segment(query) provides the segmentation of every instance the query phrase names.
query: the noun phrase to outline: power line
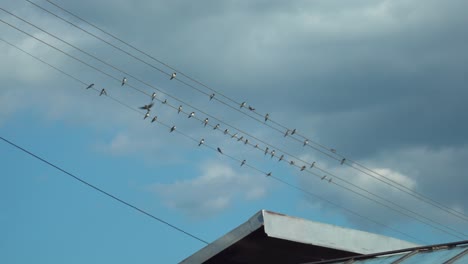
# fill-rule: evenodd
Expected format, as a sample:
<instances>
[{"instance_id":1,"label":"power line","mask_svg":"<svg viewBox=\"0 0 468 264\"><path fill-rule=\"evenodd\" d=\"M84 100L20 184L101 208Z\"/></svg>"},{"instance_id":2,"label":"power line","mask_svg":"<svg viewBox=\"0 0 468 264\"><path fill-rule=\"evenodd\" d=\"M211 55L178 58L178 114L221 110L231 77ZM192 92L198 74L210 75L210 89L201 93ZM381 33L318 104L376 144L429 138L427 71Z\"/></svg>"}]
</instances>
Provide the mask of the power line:
<instances>
[{"instance_id":1,"label":"power line","mask_svg":"<svg viewBox=\"0 0 468 264\"><path fill-rule=\"evenodd\" d=\"M405 216L407 216L427 225L451 235L454 235L438 227L423 221L419 219L409 215L369 197L334 182L334 184L344 189L367 199L390 209ZM119 81L119 79L112 76L95 67L90 65L75 57L37 38L14 26L0 19L0 21L39 41L76 60L98 71L115 80ZM429 219L423 216L408 209L402 207L396 204L370 192L339 177L335 176L339 179L360 189L377 197L395 205L420 217L427 219L432 222L440 225L446 228L463 235L465 235L449 227L447 227L435 221ZM4 11L33 26L57 39L61 40L61 39L45 31L23 19L20 18L7 11L2 8L0 8ZM62 40L65 43L71 46L100 61L100 59L92 55L90 55L78 48ZM140 90L133 86L129 85L132 88L150 97L150 95ZM174 109L178 109L176 107L169 104L165 104ZM334 175L322 169L320 170L332 175ZM308 171L308 172L317 176L317 174ZM117 68L116 68L118 71L123 71ZM114 66L110 65L110 66L115 68ZM239 162L241 160L236 160ZM460 237L456 235L455 236Z\"/></svg>"},{"instance_id":2,"label":"power line","mask_svg":"<svg viewBox=\"0 0 468 264\"><path fill-rule=\"evenodd\" d=\"M275 181L276 180L285 184L293 188L304 192L308 195L313 196L333 205L340 208L345 209L346 212L351 212L355 215L360 217L367 221L377 224L383 227L405 236L412 239L423 242L419 239L415 237L388 226L384 224L357 213L345 207L332 202L311 192L296 186L280 179L275 177ZM69 74L50 64L26 51L7 41L0 38L0 40L21 51L60 72L83 85L89 85L81 80ZM137 113L141 114L141 111L137 110L117 99L111 96L105 96L108 98L116 102ZM272 177L271 173L267 173L261 170L256 167L249 164L245 164L245 166L256 171L266 175ZM178 130L173 130L183 136L188 138L193 141L198 142L198 140ZM234 157L225 153L220 153L237 162L242 162L241 160ZM214 151L220 152L218 149L206 144L202 144L205 146ZM158 120L157 122L167 128L171 128L172 127ZM96 91L100 91L97 89L92 89Z\"/></svg>"},{"instance_id":3,"label":"power line","mask_svg":"<svg viewBox=\"0 0 468 264\"><path fill-rule=\"evenodd\" d=\"M53 163L48 161L45 159L10 141L1 136L0 135L0 139L12 146L42 162L71 177L76 180L97 191L113 199L118 202L135 210L157 221L166 225L175 230L195 239L205 244L209 244L208 242L195 235L176 226L132 204L108 192L107 192L100 188L92 184L73 174Z\"/></svg>"},{"instance_id":4,"label":"power line","mask_svg":"<svg viewBox=\"0 0 468 264\"><path fill-rule=\"evenodd\" d=\"M444 205L434 200L391 179L348 158L346 158L345 164L351 168L356 170L381 182L398 190L406 193L417 199L430 204L435 207L468 222L468 215ZM133 49L161 64L172 70L176 71L181 75L194 82L202 86L236 104L236 108L215 97L214 99L223 104L275 130L280 133L284 133L284 131L276 128L238 109L239 102L236 101L216 90L178 70L164 62L130 44L118 37L104 30L62 7L50 0L45 0L61 10L82 21L96 29ZM309 139L297 132L296 135L303 138L299 139L290 134L289 138L301 143L306 140L320 148L308 145L307 146L329 157L338 161L345 158L334 150L323 145L315 141ZM167 75L171 75L170 74L139 58L99 37L46 9L28 0L24 0L66 22L83 31L130 56ZM176 79L185 85L205 95L209 94L183 81ZM269 122L289 131L289 128L277 122L270 118ZM250 111L260 117L264 116L254 111ZM356 164L359 168L351 165Z\"/></svg>"}]
</instances>

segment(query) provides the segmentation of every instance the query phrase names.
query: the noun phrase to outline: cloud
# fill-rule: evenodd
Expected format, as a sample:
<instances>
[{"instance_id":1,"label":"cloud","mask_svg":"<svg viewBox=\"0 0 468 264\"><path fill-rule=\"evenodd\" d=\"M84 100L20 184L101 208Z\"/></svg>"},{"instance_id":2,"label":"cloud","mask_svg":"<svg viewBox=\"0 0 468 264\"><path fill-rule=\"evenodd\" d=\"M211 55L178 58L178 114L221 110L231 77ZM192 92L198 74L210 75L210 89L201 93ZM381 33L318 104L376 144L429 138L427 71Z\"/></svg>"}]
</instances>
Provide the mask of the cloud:
<instances>
[{"instance_id":1,"label":"cloud","mask_svg":"<svg viewBox=\"0 0 468 264\"><path fill-rule=\"evenodd\" d=\"M330 166L325 162L321 166L341 178L367 191L367 192L357 189L333 176L333 182L337 183L379 202L376 203L337 186L324 181L320 181L313 177L299 177L300 185L351 210L387 225L393 226L401 224L407 227L411 223L416 223L430 229L427 225L407 216L408 215L434 226L444 225L456 230L464 231L464 222L458 218L414 197L387 185L375 179L350 168L336 165ZM456 173L468 169L466 165L457 161L468 158L468 148L464 146L459 148L430 149L426 148L412 148L386 152L367 160L361 161L374 171L409 189L430 198L438 203L463 213L468 210L463 203L468 197L466 193L462 190L468 183L464 176ZM346 217L357 226L376 231L382 230L383 226L376 226L352 215L345 213ZM318 200L306 198L316 206L323 205L323 210L331 212L344 212L342 208L336 208ZM382 205L382 203L395 209L403 214L394 211ZM433 231L440 235L447 235L433 228ZM375 175L374 176L385 181L381 176Z\"/></svg>"},{"instance_id":2,"label":"cloud","mask_svg":"<svg viewBox=\"0 0 468 264\"><path fill-rule=\"evenodd\" d=\"M268 182L264 175L245 173L241 173L229 166L218 162L210 161L204 163L201 169L201 175L192 179L180 180L168 184L158 183L154 184L149 187L150 190L163 199L164 203L169 207L179 210L188 215L195 218L207 217L225 210L231 207L240 201L247 202L263 198L268 194Z\"/></svg>"}]
</instances>

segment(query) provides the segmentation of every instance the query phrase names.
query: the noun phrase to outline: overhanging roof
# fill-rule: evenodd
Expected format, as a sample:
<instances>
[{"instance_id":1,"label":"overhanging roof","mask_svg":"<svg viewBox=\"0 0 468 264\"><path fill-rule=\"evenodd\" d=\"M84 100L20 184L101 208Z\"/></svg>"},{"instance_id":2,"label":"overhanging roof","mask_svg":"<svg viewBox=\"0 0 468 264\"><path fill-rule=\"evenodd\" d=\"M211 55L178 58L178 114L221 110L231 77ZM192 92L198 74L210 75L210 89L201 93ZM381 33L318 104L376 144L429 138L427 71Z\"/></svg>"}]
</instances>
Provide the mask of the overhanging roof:
<instances>
[{"instance_id":1,"label":"overhanging roof","mask_svg":"<svg viewBox=\"0 0 468 264\"><path fill-rule=\"evenodd\" d=\"M182 264L193 263L256 263L260 262L281 263L299 263L355 256L418 246L405 241L366 232L306 220L269 211L263 210L256 214L247 221L225 235L208 245L181 262Z\"/></svg>"}]
</instances>

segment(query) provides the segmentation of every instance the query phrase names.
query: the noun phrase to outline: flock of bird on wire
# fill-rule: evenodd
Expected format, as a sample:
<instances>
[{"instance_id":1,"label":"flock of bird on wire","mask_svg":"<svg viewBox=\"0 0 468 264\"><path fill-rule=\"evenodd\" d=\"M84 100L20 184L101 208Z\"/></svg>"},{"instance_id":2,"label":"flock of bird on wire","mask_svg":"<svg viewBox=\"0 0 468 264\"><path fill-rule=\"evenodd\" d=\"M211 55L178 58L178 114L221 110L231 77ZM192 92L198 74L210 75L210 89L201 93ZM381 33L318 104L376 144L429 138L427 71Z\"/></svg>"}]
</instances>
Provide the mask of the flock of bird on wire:
<instances>
[{"instance_id":1,"label":"flock of bird on wire","mask_svg":"<svg viewBox=\"0 0 468 264\"><path fill-rule=\"evenodd\" d=\"M278 162L285 161L289 163L290 165L298 167L303 172L307 167L306 165L300 166L295 164L294 160L287 161L284 154L278 156L273 148L271 151L267 145L264 150L257 144L250 143L248 139L243 136L238 136L238 133L231 134L228 128L224 130L220 129L220 123L212 126L213 130L222 130L224 135L228 135L240 142L242 142L246 145L252 145L256 149L262 150L265 156L270 154L270 159L274 157L278 158ZM146 110L143 119L147 119L150 115L151 109L154 105L154 101L156 98L156 94L154 91L151 96L151 103L143 105L138 109ZM284 137L295 135L297 131L296 129L287 129L284 134ZM245 108L251 111L255 111L255 108L249 105L245 102L241 102L240 108ZM106 95L107 97L107 92L104 88L99 92L99 96ZM209 123L209 119L205 118L202 122L205 128ZM184 111L181 104L177 109L177 113L179 114ZM177 74L175 72L170 75L170 81L176 78ZM121 81L121 86L124 86L127 82L127 78L125 77ZM187 118L195 118L195 112L190 112ZM264 117L265 122L269 121L270 116L267 112ZM176 131L176 126L174 125L170 127L170 133ZM205 139L203 138L199 141L198 146L205 144ZM309 140L306 138L303 142L303 146L309 145ZM215 148L220 154L224 154L220 147ZM151 123L157 121L157 117L156 115L151 119ZM247 164L245 159L240 162L240 166ZM89 89L94 87L94 82L85 88ZM209 96L210 102L215 97L214 93ZM342 158L340 162L341 166L345 163L346 159ZM311 162L309 168L313 168L315 166L315 162ZM322 181L327 178L327 174L321 177ZM163 104L167 104L167 98L163 101L160 102ZM328 176L328 181L332 183L332 178ZM265 174L271 176L271 172Z\"/></svg>"}]
</instances>

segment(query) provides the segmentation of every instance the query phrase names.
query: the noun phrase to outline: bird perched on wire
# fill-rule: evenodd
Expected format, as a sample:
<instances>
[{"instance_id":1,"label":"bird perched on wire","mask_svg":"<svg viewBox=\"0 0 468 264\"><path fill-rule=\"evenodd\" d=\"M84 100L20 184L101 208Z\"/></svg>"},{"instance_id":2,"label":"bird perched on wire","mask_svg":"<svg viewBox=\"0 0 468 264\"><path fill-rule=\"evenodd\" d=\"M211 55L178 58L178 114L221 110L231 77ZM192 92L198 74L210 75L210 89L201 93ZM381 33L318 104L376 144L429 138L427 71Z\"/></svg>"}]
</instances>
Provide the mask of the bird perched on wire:
<instances>
[{"instance_id":1,"label":"bird perched on wire","mask_svg":"<svg viewBox=\"0 0 468 264\"><path fill-rule=\"evenodd\" d=\"M275 155L275 150L272 150L271 153L271 157L272 159Z\"/></svg>"},{"instance_id":2,"label":"bird perched on wire","mask_svg":"<svg viewBox=\"0 0 468 264\"><path fill-rule=\"evenodd\" d=\"M218 147L217 146L217 151L221 154L223 154L222 150Z\"/></svg>"},{"instance_id":3,"label":"bird perched on wire","mask_svg":"<svg viewBox=\"0 0 468 264\"><path fill-rule=\"evenodd\" d=\"M103 88L100 93L99 96L106 95L107 97L107 93L105 89Z\"/></svg>"},{"instance_id":4,"label":"bird perched on wire","mask_svg":"<svg viewBox=\"0 0 468 264\"><path fill-rule=\"evenodd\" d=\"M228 134L229 132L229 130L227 129L224 130L224 135Z\"/></svg>"},{"instance_id":5,"label":"bird perched on wire","mask_svg":"<svg viewBox=\"0 0 468 264\"><path fill-rule=\"evenodd\" d=\"M239 137L237 141L239 141L243 140L243 136Z\"/></svg>"},{"instance_id":6,"label":"bird perched on wire","mask_svg":"<svg viewBox=\"0 0 468 264\"><path fill-rule=\"evenodd\" d=\"M127 83L127 79L125 76L122 80L121 86L125 85Z\"/></svg>"},{"instance_id":7,"label":"bird perched on wire","mask_svg":"<svg viewBox=\"0 0 468 264\"><path fill-rule=\"evenodd\" d=\"M300 170L301 171L303 171L307 168L305 167L307 166L303 165Z\"/></svg>"},{"instance_id":8,"label":"bird perched on wire","mask_svg":"<svg viewBox=\"0 0 468 264\"><path fill-rule=\"evenodd\" d=\"M294 135L296 133L296 129L293 129L291 133L291 135Z\"/></svg>"},{"instance_id":9,"label":"bird perched on wire","mask_svg":"<svg viewBox=\"0 0 468 264\"><path fill-rule=\"evenodd\" d=\"M272 175L272 173L270 172L266 174L267 177Z\"/></svg>"},{"instance_id":10,"label":"bird perched on wire","mask_svg":"<svg viewBox=\"0 0 468 264\"><path fill-rule=\"evenodd\" d=\"M85 88L88 89L89 89L93 87L94 85L94 83L93 83L89 85Z\"/></svg>"},{"instance_id":11,"label":"bird perched on wire","mask_svg":"<svg viewBox=\"0 0 468 264\"><path fill-rule=\"evenodd\" d=\"M241 163L240 167L241 166L243 166L246 162L245 158Z\"/></svg>"},{"instance_id":12,"label":"bird perched on wire","mask_svg":"<svg viewBox=\"0 0 468 264\"><path fill-rule=\"evenodd\" d=\"M242 108L246 106L246 102L242 102L240 105L240 108Z\"/></svg>"},{"instance_id":13,"label":"bird perched on wire","mask_svg":"<svg viewBox=\"0 0 468 264\"><path fill-rule=\"evenodd\" d=\"M232 138L236 138L238 133L234 133L231 137Z\"/></svg>"},{"instance_id":14,"label":"bird perched on wire","mask_svg":"<svg viewBox=\"0 0 468 264\"><path fill-rule=\"evenodd\" d=\"M248 138L247 140L246 138L244 143L246 146L249 142Z\"/></svg>"},{"instance_id":15,"label":"bird perched on wire","mask_svg":"<svg viewBox=\"0 0 468 264\"><path fill-rule=\"evenodd\" d=\"M210 100L212 100L214 98L215 94L214 93L210 95Z\"/></svg>"},{"instance_id":16,"label":"bird perched on wire","mask_svg":"<svg viewBox=\"0 0 468 264\"><path fill-rule=\"evenodd\" d=\"M315 161L311 163L310 168L313 168L314 167L316 162Z\"/></svg>"},{"instance_id":17,"label":"bird perched on wire","mask_svg":"<svg viewBox=\"0 0 468 264\"><path fill-rule=\"evenodd\" d=\"M279 162L283 160L284 156L285 155L281 155L278 161Z\"/></svg>"},{"instance_id":18,"label":"bird perched on wire","mask_svg":"<svg viewBox=\"0 0 468 264\"><path fill-rule=\"evenodd\" d=\"M321 180L324 180L326 177L326 175L325 175L321 177Z\"/></svg>"},{"instance_id":19,"label":"bird perched on wire","mask_svg":"<svg viewBox=\"0 0 468 264\"><path fill-rule=\"evenodd\" d=\"M139 109L141 109L145 110L150 111L151 108L153 107L154 103L150 103L150 104L142 106L143 107L139 107Z\"/></svg>"},{"instance_id":20,"label":"bird perched on wire","mask_svg":"<svg viewBox=\"0 0 468 264\"><path fill-rule=\"evenodd\" d=\"M253 147L255 148L259 148L259 145L257 144Z\"/></svg>"},{"instance_id":21,"label":"bird perched on wire","mask_svg":"<svg viewBox=\"0 0 468 264\"><path fill-rule=\"evenodd\" d=\"M154 116L151 122L152 123L156 121L157 121L157 116Z\"/></svg>"},{"instance_id":22,"label":"bird perched on wire","mask_svg":"<svg viewBox=\"0 0 468 264\"><path fill-rule=\"evenodd\" d=\"M170 80L174 80L172 79L176 78L176 72L175 72L171 74Z\"/></svg>"},{"instance_id":23,"label":"bird perched on wire","mask_svg":"<svg viewBox=\"0 0 468 264\"><path fill-rule=\"evenodd\" d=\"M309 143L308 139L306 139L303 144L303 146L305 146L309 144Z\"/></svg>"},{"instance_id":24,"label":"bird perched on wire","mask_svg":"<svg viewBox=\"0 0 468 264\"><path fill-rule=\"evenodd\" d=\"M251 107L253 106L248 106L248 109L251 111L255 111L255 108Z\"/></svg>"},{"instance_id":25,"label":"bird perched on wire","mask_svg":"<svg viewBox=\"0 0 468 264\"><path fill-rule=\"evenodd\" d=\"M209 119L207 118L205 118L203 122L205 127L206 127L206 126L208 123Z\"/></svg>"},{"instance_id":26,"label":"bird perched on wire","mask_svg":"<svg viewBox=\"0 0 468 264\"><path fill-rule=\"evenodd\" d=\"M284 135L284 137L288 136L290 131L291 130L287 129Z\"/></svg>"},{"instance_id":27,"label":"bird perched on wire","mask_svg":"<svg viewBox=\"0 0 468 264\"><path fill-rule=\"evenodd\" d=\"M178 108L178 115L182 110L182 106L181 104Z\"/></svg>"},{"instance_id":28,"label":"bird perched on wire","mask_svg":"<svg viewBox=\"0 0 468 264\"><path fill-rule=\"evenodd\" d=\"M269 117L269 116L268 112L265 116L265 122L268 121Z\"/></svg>"},{"instance_id":29,"label":"bird perched on wire","mask_svg":"<svg viewBox=\"0 0 468 264\"><path fill-rule=\"evenodd\" d=\"M204 144L205 140L202 138L199 143L198 146L202 146L200 145Z\"/></svg>"},{"instance_id":30,"label":"bird perched on wire","mask_svg":"<svg viewBox=\"0 0 468 264\"><path fill-rule=\"evenodd\" d=\"M331 177L328 181L330 184L332 182L332 178Z\"/></svg>"},{"instance_id":31,"label":"bird perched on wire","mask_svg":"<svg viewBox=\"0 0 468 264\"><path fill-rule=\"evenodd\" d=\"M291 160L290 163L290 165L294 165L295 164L293 160Z\"/></svg>"},{"instance_id":32,"label":"bird perched on wire","mask_svg":"<svg viewBox=\"0 0 468 264\"><path fill-rule=\"evenodd\" d=\"M149 115L150 111L148 110L145 115L144 118L145 119L149 117Z\"/></svg>"},{"instance_id":33,"label":"bird perched on wire","mask_svg":"<svg viewBox=\"0 0 468 264\"><path fill-rule=\"evenodd\" d=\"M163 104L167 104L167 99L166 99L161 103Z\"/></svg>"},{"instance_id":34,"label":"bird perched on wire","mask_svg":"<svg viewBox=\"0 0 468 264\"><path fill-rule=\"evenodd\" d=\"M340 162L341 166L342 165L345 163L346 159L344 157Z\"/></svg>"},{"instance_id":35,"label":"bird perched on wire","mask_svg":"<svg viewBox=\"0 0 468 264\"><path fill-rule=\"evenodd\" d=\"M156 97L156 93L154 91L151 96L151 100L153 101Z\"/></svg>"},{"instance_id":36,"label":"bird perched on wire","mask_svg":"<svg viewBox=\"0 0 468 264\"><path fill-rule=\"evenodd\" d=\"M170 128L170 132L171 132L175 131L176 127L177 126L173 126Z\"/></svg>"},{"instance_id":37,"label":"bird perched on wire","mask_svg":"<svg viewBox=\"0 0 468 264\"><path fill-rule=\"evenodd\" d=\"M220 124L216 124L213 128L213 130L217 130L220 126Z\"/></svg>"},{"instance_id":38,"label":"bird perched on wire","mask_svg":"<svg viewBox=\"0 0 468 264\"><path fill-rule=\"evenodd\" d=\"M270 148L266 147L264 152L264 156L265 155L268 153L269 149Z\"/></svg>"},{"instance_id":39,"label":"bird perched on wire","mask_svg":"<svg viewBox=\"0 0 468 264\"><path fill-rule=\"evenodd\" d=\"M188 116L188 118L194 117L195 116L195 112L191 112Z\"/></svg>"}]
</instances>

